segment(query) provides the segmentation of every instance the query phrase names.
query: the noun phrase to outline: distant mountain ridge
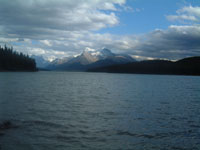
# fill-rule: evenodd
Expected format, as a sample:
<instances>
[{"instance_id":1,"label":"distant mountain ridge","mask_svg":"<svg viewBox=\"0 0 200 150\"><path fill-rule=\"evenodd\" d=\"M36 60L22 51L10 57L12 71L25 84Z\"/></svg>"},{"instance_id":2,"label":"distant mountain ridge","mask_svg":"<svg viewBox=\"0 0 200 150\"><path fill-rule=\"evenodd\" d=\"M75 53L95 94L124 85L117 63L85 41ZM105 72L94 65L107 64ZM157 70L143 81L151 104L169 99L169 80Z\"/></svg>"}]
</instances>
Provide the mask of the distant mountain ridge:
<instances>
[{"instance_id":1,"label":"distant mountain ridge","mask_svg":"<svg viewBox=\"0 0 200 150\"><path fill-rule=\"evenodd\" d=\"M101 67L116 64L122 64L135 61L132 57L126 54L118 54L112 53L109 49L105 49L105 48L101 50L85 50L79 55L75 57L71 56L70 57L66 57L62 59L55 60L49 64L46 68L50 70L56 70L75 71L85 71L89 69L97 67Z\"/></svg>"},{"instance_id":2,"label":"distant mountain ridge","mask_svg":"<svg viewBox=\"0 0 200 150\"><path fill-rule=\"evenodd\" d=\"M154 60L135 62L125 64L121 64L108 66L94 68L87 70L90 72L99 72L118 73L124 73L143 74L165 74L184 75L200 75L200 56L195 56L197 57L192 57L186 58L173 62L174 61L162 60Z\"/></svg>"},{"instance_id":3,"label":"distant mountain ridge","mask_svg":"<svg viewBox=\"0 0 200 150\"><path fill-rule=\"evenodd\" d=\"M164 60L156 59L158 60L149 60L137 61L127 54L115 54L110 50L105 48L100 50L94 50L88 49L84 50L81 54L74 56L65 57L61 59L56 59L51 62L47 61L41 56L31 56L35 59L38 68L44 70L67 71L82 71L97 72L124 73L147 74L164 74L187 75L200 75L200 56L184 58L180 60L176 61Z\"/></svg>"}]
</instances>

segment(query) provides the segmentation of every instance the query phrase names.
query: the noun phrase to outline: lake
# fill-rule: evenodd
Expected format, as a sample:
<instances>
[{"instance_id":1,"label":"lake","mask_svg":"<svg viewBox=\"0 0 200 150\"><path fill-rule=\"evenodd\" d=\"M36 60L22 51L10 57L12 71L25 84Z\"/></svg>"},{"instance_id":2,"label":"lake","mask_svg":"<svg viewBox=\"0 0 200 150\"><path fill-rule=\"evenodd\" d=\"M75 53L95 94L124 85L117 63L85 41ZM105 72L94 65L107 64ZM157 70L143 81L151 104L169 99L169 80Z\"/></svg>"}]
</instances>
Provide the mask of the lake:
<instances>
[{"instance_id":1,"label":"lake","mask_svg":"<svg viewBox=\"0 0 200 150\"><path fill-rule=\"evenodd\" d=\"M9 72L0 72L0 123L7 120L13 123L13 128L4 130L0 130L0 150L57 150L76 149L103 150L192 150L198 150L200 146L200 77L192 76L145 75L127 74L92 73L76 72L17 72L13 73Z\"/></svg>"}]
</instances>

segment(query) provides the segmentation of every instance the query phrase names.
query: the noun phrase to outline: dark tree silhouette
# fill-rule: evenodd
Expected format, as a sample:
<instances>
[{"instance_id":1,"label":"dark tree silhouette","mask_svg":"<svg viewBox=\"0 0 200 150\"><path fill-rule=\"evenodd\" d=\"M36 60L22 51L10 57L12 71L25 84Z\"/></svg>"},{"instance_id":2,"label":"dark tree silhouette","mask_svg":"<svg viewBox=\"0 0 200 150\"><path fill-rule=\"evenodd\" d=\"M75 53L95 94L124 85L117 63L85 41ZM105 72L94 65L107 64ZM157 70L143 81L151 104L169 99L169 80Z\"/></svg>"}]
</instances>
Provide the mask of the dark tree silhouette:
<instances>
[{"instance_id":1,"label":"dark tree silhouette","mask_svg":"<svg viewBox=\"0 0 200 150\"><path fill-rule=\"evenodd\" d=\"M87 71L92 72L101 72L120 73L126 73L145 74L165 74L184 75L200 75L200 57L196 56L197 57L191 57L182 59L175 62L171 61L163 60L154 60L135 62L126 64L114 65L96 68L90 69Z\"/></svg>"},{"instance_id":2,"label":"dark tree silhouette","mask_svg":"<svg viewBox=\"0 0 200 150\"><path fill-rule=\"evenodd\" d=\"M5 45L6 46L2 47L0 45L0 71L37 71L35 60L31 58L27 55L22 54L24 53L19 53L15 51L13 51L13 47L10 48Z\"/></svg>"}]
</instances>

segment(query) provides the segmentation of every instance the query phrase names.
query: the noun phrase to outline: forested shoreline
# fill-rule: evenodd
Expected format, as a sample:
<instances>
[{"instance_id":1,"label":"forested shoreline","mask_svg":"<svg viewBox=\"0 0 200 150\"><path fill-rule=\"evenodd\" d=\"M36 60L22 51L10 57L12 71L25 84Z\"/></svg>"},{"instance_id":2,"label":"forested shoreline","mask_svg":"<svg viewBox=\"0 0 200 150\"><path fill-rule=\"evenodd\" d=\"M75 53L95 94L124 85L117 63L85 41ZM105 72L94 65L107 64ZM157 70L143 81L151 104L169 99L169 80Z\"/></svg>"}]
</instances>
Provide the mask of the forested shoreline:
<instances>
[{"instance_id":1,"label":"forested shoreline","mask_svg":"<svg viewBox=\"0 0 200 150\"><path fill-rule=\"evenodd\" d=\"M89 68L88 72L98 72L117 73L123 73L142 74L154 74L173 75L196 75L200 76L200 56L195 56L197 57L190 57L179 60L174 62L169 60L148 60L136 62L128 63L126 64L114 65L96 68L90 69Z\"/></svg>"},{"instance_id":2,"label":"forested shoreline","mask_svg":"<svg viewBox=\"0 0 200 150\"><path fill-rule=\"evenodd\" d=\"M34 59L29 57L29 56L22 53L21 52L19 53L15 51L14 51L12 47L7 47L6 44L3 48L0 44L0 71L37 71L36 64L35 60Z\"/></svg>"}]
</instances>

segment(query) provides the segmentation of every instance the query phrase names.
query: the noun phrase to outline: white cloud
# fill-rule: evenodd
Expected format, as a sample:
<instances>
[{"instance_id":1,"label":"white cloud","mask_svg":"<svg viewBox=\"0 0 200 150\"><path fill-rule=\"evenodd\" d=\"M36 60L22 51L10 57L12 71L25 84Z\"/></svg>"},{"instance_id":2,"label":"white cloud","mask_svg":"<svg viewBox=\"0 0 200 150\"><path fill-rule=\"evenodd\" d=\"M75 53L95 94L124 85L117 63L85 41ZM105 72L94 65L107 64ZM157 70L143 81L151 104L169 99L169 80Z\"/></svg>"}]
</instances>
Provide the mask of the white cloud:
<instances>
[{"instance_id":1,"label":"white cloud","mask_svg":"<svg viewBox=\"0 0 200 150\"><path fill-rule=\"evenodd\" d=\"M166 18L170 21L193 21L197 22L200 21L200 7L186 6L176 11L177 14L175 15L167 15Z\"/></svg>"},{"instance_id":2,"label":"white cloud","mask_svg":"<svg viewBox=\"0 0 200 150\"><path fill-rule=\"evenodd\" d=\"M198 7L188 6L187 7L183 7L183 8L178 10L177 13L179 14L186 13L197 16L198 17L200 17L200 7L196 6Z\"/></svg>"},{"instance_id":3,"label":"white cloud","mask_svg":"<svg viewBox=\"0 0 200 150\"><path fill-rule=\"evenodd\" d=\"M173 21L178 21L176 20L180 21L185 20L193 21L197 21L198 19L194 16L182 15L176 16L178 15L168 15L167 18L168 20Z\"/></svg>"},{"instance_id":4,"label":"white cloud","mask_svg":"<svg viewBox=\"0 0 200 150\"><path fill-rule=\"evenodd\" d=\"M52 46L51 42L47 40L40 40L40 42L48 46Z\"/></svg>"}]
</instances>

